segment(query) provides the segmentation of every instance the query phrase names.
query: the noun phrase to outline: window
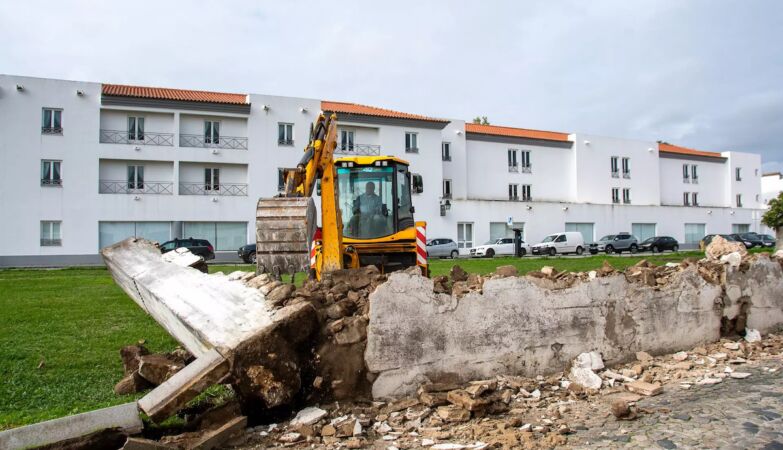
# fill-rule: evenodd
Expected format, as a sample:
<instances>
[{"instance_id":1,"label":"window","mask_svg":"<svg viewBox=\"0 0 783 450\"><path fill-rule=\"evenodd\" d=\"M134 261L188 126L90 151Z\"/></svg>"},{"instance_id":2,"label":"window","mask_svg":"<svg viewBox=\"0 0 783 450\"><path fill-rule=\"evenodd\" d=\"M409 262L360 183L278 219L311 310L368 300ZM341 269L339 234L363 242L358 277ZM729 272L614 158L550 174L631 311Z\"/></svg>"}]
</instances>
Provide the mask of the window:
<instances>
[{"instance_id":1,"label":"window","mask_svg":"<svg viewBox=\"0 0 783 450\"><path fill-rule=\"evenodd\" d=\"M418 153L417 133L413 132L405 132L405 151L408 153Z\"/></svg>"},{"instance_id":2,"label":"window","mask_svg":"<svg viewBox=\"0 0 783 450\"><path fill-rule=\"evenodd\" d=\"M473 223L458 223L458 248L473 248Z\"/></svg>"},{"instance_id":3,"label":"window","mask_svg":"<svg viewBox=\"0 0 783 450\"><path fill-rule=\"evenodd\" d=\"M61 221L41 221L40 242L40 246L62 246L61 235Z\"/></svg>"},{"instance_id":4,"label":"window","mask_svg":"<svg viewBox=\"0 0 783 450\"><path fill-rule=\"evenodd\" d=\"M759 169L755 169L754 172L755 176L758 176L759 174Z\"/></svg>"},{"instance_id":5,"label":"window","mask_svg":"<svg viewBox=\"0 0 783 450\"><path fill-rule=\"evenodd\" d=\"M62 109L43 108L42 113L42 134L62 134Z\"/></svg>"},{"instance_id":6,"label":"window","mask_svg":"<svg viewBox=\"0 0 783 450\"><path fill-rule=\"evenodd\" d=\"M622 159L622 164L623 178L630 178L630 159L626 157L625 157L623 158Z\"/></svg>"},{"instance_id":7,"label":"window","mask_svg":"<svg viewBox=\"0 0 783 450\"><path fill-rule=\"evenodd\" d=\"M515 201L519 199L518 194L518 185L516 184L509 184L508 187L508 192L509 200Z\"/></svg>"},{"instance_id":8,"label":"window","mask_svg":"<svg viewBox=\"0 0 783 450\"><path fill-rule=\"evenodd\" d=\"M514 235L514 228L522 230L522 235L521 239L525 240L524 239L524 223L518 222L514 222L510 225L508 225L508 222L489 222L490 236L490 241L494 242L499 239L504 238L511 238L513 241Z\"/></svg>"},{"instance_id":9,"label":"window","mask_svg":"<svg viewBox=\"0 0 783 450\"><path fill-rule=\"evenodd\" d=\"M61 169L61 161L53 160L41 160L41 186L62 186Z\"/></svg>"},{"instance_id":10,"label":"window","mask_svg":"<svg viewBox=\"0 0 783 450\"><path fill-rule=\"evenodd\" d=\"M701 239L705 236L705 224L693 223L684 223L684 235L686 244L698 244Z\"/></svg>"},{"instance_id":11,"label":"window","mask_svg":"<svg viewBox=\"0 0 783 450\"><path fill-rule=\"evenodd\" d=\"M620 203L620 199L619 188L613 188L611 189L612 199L612 203L616 204Z\"/></svg>"},{"instance_id":12,"label":"window","mask_svg":"<svg viewBox=\"0 0 783 450\"><path fill-rule=\"evenodd\" d=\"M128 165L127 168L127 182L129 190L140 189L138 190L144 189L144 166L140 165Z\"/></svg>"},{"instance_id":13,"label":"window","mask_svg":"<svg viewBox=\"0 0 783 450\"><path fill-rule=\"evenodd\" d=\"M99 222L99 247L102 248L123 240L130 237L140 237L159 242L161 244L171 239L171 222Z\"/></svg>"},{"instance_id":14,"label":"window","mask_svg":"<svg viewBox=\"0 0 783 450\"><path fill-rule=\"evenodd\" d=\"M742 181L741 174L741 168L739 167L738 166L735 170L735 175L736 181Z\"/></svg>"},{"instance_id":15,"label":"window","mask_svg":"<svg viewBox=\"0 0 783 450\"><path fill-rule=\"evenodd\" d=\"M692 205L695 206L699 206L698 199L698 193L694 192L691 196L692 196Z\"/></svg>"},{"instance_id":16,"label":"window","mask_svg":"<svg viewBox=\"0 0 783 450\"><path fill-rule=\"evenodd\" d=\"M220 168L205 168L205 185L204 189L207 191L216 191L220 190L219 175Z\"/></svg>"},{"instance_id":17,"label":"window","mask_svg":"<svg viewBox=\"0 0 783 450\"><path fill-rule=\"evenodd\" d=\"M565 223L565 231L574 231L582 233L584 243L590 243L594 242L594 223Z\"/></svg>"},{"instance_id":18,"label":"window","mask_svg":"<svg viewBox=\"0 0 783 450\"><path fill-rule=\"evenodd\" d=\"M530 151L528 151L524 150L520 152L521 160L521 164L522 172L529 173L531 172Z\"/></svg>"},{"instance_id":19,"label":"window","mask_svg":"<svg viewBox=\"0 0 783 450\"><path fill-rule=\"evenodd\" d=\"M443 197L444 199L448 199L452 197L452 180L448 179L444 179L443 182Z\"/></svg>"},{"instance_id":20,"label":"window","mask_svg":"<svg viewBox=\"0 0 783 450\"><path fill-rule=\"evenodd\" d=\"M743 206L742 201L742 194L736 194L736 205L737 207L741 207Z\"/></svg>"},{"instance_id":21,"label":"window","mask_svg":"<svg viewBox=\"0 0 783 450\"><path fill-rule=\"evenodd\" d=\"M732 233L740 234L741 233L746 233L750 232L750 225L748 224L732 224Z\"/></svg>"},{"instance_id":22,"label":"window","mask_svg":"<svg viewBox=\"0 0 783 450\"><path fill-rule=\"evenodd\" d=\"M341 137L340 144L340 149L343 151L354 151L354 131L345 130L341 130L340 133Z\"/></svg>"},{"instance_id":23,"label":"window","mask_svg":"<svg viewBox=\"0 0 783 450\"><path fill-rule=\"evenodd\" d=\"M128 116L128 140L133 141L142 141L145 139L144 134L144 117L140 117Z\"/></svg>"},{"instance_id":24,"label":"window","mask_svg":"<svg viewBox=\"0 0 783 450\"><path fill-rule=\"evenodd\" d=\"M247 222L183 222L183 237L208 240L213 246L216 251L234 251L247 243Z\"/></svg>"},{"instance_id":25,"label":"window","mask_svg":"<svg viewBox=\"0 0 783 450\"><path fill-rule=\"evenodd\" d=\"M697 165L692 165L691 168L691 177L694 184L698 183L698 172Z\"/></svg>"},{"instance_id":26,"label":"window","mask_svg":"<svg viewBox=\"0 0 783 450\"><path fill-rule=\"evenodd\" d=\"M220 144L220 136L219 132L220 128L220 122L216 121L204 121L204 140L205 144Z\"/></svg>"},{"instance_id":27,"label":"window","mask_svg":"<svg viewBox=\"0 0 783 450\"><path fill-rule=\"evenodd\" d=\"M683 206L690 206L690 193L688 192L684 192L683 195Z\"/></svg>"},{"instance_id":28,"label":"window","mask_svg":"<svg viewBox=\"0 0 783 450\"><path fill-rule=\"evenodd\" d=\"M683 167L683 182L686 183L690 183L690 179L689 166L688 164L683 164L682 169Z\"/></svg>"},{"instance_id":29,"label":"window","mask_svg":"<svg viewBox=\"0 0 783 450\"><path fill-rule=\"evenodd\" d=\"M450 142L442 142L442 160L445 161L451 161L450 146Z\"/></svg>"},{"instance_id":30,"label":"window","mask_svg":"<svg viewBox=\"0 0 783 450\"><path fill-rule=\"evenodd\" d=\"M623 203L626 204L630 204L631 202L630 189L628 188L624 188L623 191Z\"/></svg>"},{"instance_id":31,"label":"window","mask_svg":"<svg viewBox=\"0 0 783 450\"><path fill-rule=\"evenodd\" d=\"M517 149L508 149L507 154L508 164L508 168L510 172L514 172L518 171L517 153Z\"/></svg>"},{"instance_id":32,"label":"window","mask_svg":"<svg viewBox=\"0 0 783 450\"><path fill-rule=\"evenodd\" d=\"M640 243L641 242L647 239L656 235L656 223L632 223L632 235L636 237Z\"/></svg>"},{"instance_id":33,"label":"window","mask_svg":"<svg viewBox=\"0 0 783 450\"><path fill-rule=\"evenodd\" d=\"M618 157L614 156L612 156L610 160L611 170L611 176L614 178L618 178L619 176L618 161Z\"/></svg>"},{"instance_id":34,"label":"window","mask_svg":"<svg viewBox=\"0 0 783 450\"><path fill-rule=\"evenodd\" d=\"M525 201L530 201L532 200L531 189L531 185L522 185L522 200Z\"/></svg>"},{"instance_id":35,"label":"window","mask_svg":"<svg viewBox=\"0 0 783 450\"><path fill-rule=\"evenodd\" d=\"M278 123L278 145L294 145L293 128L293 124L287 123Z\"/></svg>"}]
</instances>

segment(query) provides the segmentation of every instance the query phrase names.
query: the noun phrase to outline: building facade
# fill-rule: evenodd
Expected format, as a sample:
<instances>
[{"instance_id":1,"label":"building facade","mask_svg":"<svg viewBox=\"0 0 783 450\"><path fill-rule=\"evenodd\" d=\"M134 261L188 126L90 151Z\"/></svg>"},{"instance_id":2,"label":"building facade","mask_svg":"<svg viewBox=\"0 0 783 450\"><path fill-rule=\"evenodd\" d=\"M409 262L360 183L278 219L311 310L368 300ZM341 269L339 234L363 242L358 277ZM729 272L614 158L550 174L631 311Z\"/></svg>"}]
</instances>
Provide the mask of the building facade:
<instances>
[{"instance_id":1,"label":"building facade","mask_svg":"<svg viewBox=\"0 0 783 450\"><path fill-rule=\"evenodd\" d=\"M279 168L296 165L307 142L310 125L321 110L339 115L338 154L391 154L411 162L411 171L423 175L424 192L413 197L417 220L428 221L428 237L453 238L465 255L471 247L512 233L519 226L528 242L537 242L554 231L581 231L587 243L608 234L629 230L641 239L654 235L671 235L686 246L695 245L704 234L761 230L761 156L749 153L700 151L663 143L465 123L355 104L300 98L154 88L0 75L0 207L4 213L0 231L5 238L0 246L0 266L97 263L99 248L133 235L163 241L176 237L207 238L224 258L234 257L238 247L254 240L255 206L258 198L276 195L280 183Z\"/></svg>"}]
</instances>

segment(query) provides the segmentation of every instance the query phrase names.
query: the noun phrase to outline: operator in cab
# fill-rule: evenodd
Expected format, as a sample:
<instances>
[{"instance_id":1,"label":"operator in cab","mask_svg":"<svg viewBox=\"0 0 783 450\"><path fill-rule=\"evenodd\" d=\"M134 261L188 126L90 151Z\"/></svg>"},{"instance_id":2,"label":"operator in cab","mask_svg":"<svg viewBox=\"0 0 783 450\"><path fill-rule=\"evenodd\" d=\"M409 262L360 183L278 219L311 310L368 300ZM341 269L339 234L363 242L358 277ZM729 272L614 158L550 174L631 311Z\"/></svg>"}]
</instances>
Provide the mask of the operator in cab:
<instances>
[{"instance_id":1,"label":"operator in cab","mask_svg":"<svg viewBox=\"0 0 783 450\"><path fill-rule=\"evenodd\" d=\"M383 228L386 221L384 216L386 216L385 209L380 196L375 193L375 183L370 181L365 184L365 192L357 197L354 201L353 206L353 215L348 225L352 232L350 234L356 236L373 236L381 234Z\"/></svg>"}]
</instances>

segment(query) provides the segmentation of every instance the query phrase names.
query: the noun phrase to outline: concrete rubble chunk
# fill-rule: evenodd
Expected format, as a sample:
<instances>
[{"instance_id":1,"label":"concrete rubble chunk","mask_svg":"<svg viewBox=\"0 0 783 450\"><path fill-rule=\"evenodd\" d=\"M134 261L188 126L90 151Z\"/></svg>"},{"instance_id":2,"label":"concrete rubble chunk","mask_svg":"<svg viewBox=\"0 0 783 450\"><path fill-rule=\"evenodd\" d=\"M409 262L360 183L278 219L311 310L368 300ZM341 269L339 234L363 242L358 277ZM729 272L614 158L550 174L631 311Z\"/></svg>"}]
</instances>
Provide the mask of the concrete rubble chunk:
<instances>
[{"instance_id":1,"label":"concrete rubble chunk","mask_svg":"<svg viewBox=\"0 0 783 450\"><path fill-rule=\"evenodd\" d=\"M573 361L573 366L581 368L585 368L593 370L600 370L605 368L604 363L600 353L593 351L579 354Z\"/></svg>"},{"instance_id":2,"label":"concrete rubble chunk","mask_svg":"<svg viewBox=\"0 0 783 450\"><path fill-rule=\"evenodd\" d=\"M721 257L731 254L737 253L741 260L743 258L747 255L747 250L743 244L738 242L730 242L721 236L717 235L711 241L705 250L705 256L710 260L716 261L721 259Z\"/></svg>"},{"instance_id":3,"label":"concrete rubble chunk","mask_svg":"<svg viewBox=\"0 0 783 450\"><path fill-rule=\"evenodd\" d=\"M184 364L171 360L162 355L154 354L156 355L146 355L141 357L138 372L142 377L154 385L158 385L162 384L183 368Z\"/></svg>"},{"instance_id":4,"label":"concrete rubble chunk","mask_svg":"<svg viewBox=\"0 0 783 450\"><path fill-rule=\"evenodd\" d=\"M647 396L652 396L657 395L663 392L662 386L658 383L650 383L638 380L633 382L625 384L625 388L629 391L635 393Z\"/></svg>"},{"instance_id":5,"label":"concrete rubble chunk","mask_svg":"<svg viewBox=\"0 0 783 450\"><path fill-rule=\"evenodd\" d=\"M683 351L679 351L681 352L673 353L672 358L676 361L680 361L678 362L684 361L688 359L688 353Z\"/></svg>"},{"instance_id":6,"label":"concrete rubble chunk","mask_svg":"<svg viewBox=\"0 0 783 450\"><path fill-rule=\"evenodd\" d=\"M739 267L742 261L742 255L738 252L734 252L727 254L720 256L720 262L724 263L732 267Z\"/></svg>"},{"instance_id":7,"label":"concrete rubble chunk","mask_svg":"<svg viewBox=\"0 0 783 450\"><path fill-rule=\"evenodd\" d=\"M589 368L577 367L572 367L569 373L569 380L586 388L595 389L600 389L602 385L602 379Z\"/></svg>"},{"instance_id":8,"label":"concrete rubble chunk","mask_svg":"<svg viewBox=\"0 0 783 450\"><path fill-rule=\"evenodd\" d=\"M289 423L293 426L302 425L312 425L314 424L326 416L328 413L324 410L317 407L307 407L298 412L294 419Z\"/></svg>"},{"instance_id":9,"label":"concrete rubble chunk","mask_svg":"<svg viewBox=\"0 0 783 450\"><path fill-rule=\"evenodd\" d=\"M744 339L745 341L750 343L757 342L761 340L761 334L758 330L746 328L745 333Z\"/></svg>"}]
</instances>

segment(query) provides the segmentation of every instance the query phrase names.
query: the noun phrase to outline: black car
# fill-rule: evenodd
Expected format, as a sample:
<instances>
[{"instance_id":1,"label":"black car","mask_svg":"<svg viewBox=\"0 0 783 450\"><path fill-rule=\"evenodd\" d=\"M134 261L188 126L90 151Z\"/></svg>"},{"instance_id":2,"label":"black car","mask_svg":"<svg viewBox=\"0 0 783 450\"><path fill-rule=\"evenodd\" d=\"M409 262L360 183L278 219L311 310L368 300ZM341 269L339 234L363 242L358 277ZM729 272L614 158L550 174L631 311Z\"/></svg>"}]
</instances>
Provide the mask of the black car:
<instances>
[{"instance_id":1,"label":"black car","mask_svg":"<svg viewBox=\"0 0 783 450\"><path fill-rule=\"evenodd\" d=\"M743 243L747 249L751 249L755 246L754 242L744 238L742 234L734 233L729 236L732 236L735 240L735 241ZM758 241L759 245L761 242L759 239Z\"/></svg>"},{"instance_id":2,"label":"black car","mask_svg":"<svg viewBox=\"0 0 783 450\"><path fill-rule=\"evenodd\" d=\"M256 263L256 244L254 243L240 247L238 251L238 256L246 263Z\"/></svg>"},{"instance_id":3,"label":"black car","mask_svg":"<svg viewBox=\"0 0 783 450\"><path fill-rule=\"evenodd\" d=\"M679 251L679 245L677 240L668 236L654 236L645 240L639 244L639 251L651 251L656 253L668 250L675 252Z\"/></svg>"},{"instance_id":4,"label":"black car","mask_svg":"<svg viewBox=\"0 0 783 450\"><path fill-rule=\"evenodd\" d=\"M182 239L176 238L160 245L161 253L166 253L177 248L187 248L192 253L201 257L205 260L211 260L215 258L214 249L208 240L202 239L195 239L191 237L190 238Z\"/></svg>"},{"instance_id":5,"label":"black car","mask_svg":"<svg viewBox=\"0 0 783 450\"><path fill-rule=\"evenodd\" d=\"M761 236L754 232L750 232L746 233L742 233L738 236L744 241L747 248L764 247L764 242ZM750 245L747 244L750 243Z\"/></svg>"},{"instance_id":6,"label":"black car","mask_svg":"<svg viewBox=\"0 0 783 450\"><path fill-rule=\"evenodd\" d=\"M760 235L762 241L765 247L775 247L776 243L776 239L772 236L771 235L763 234L764 235Z\"/></svg>"}]
</instances>

